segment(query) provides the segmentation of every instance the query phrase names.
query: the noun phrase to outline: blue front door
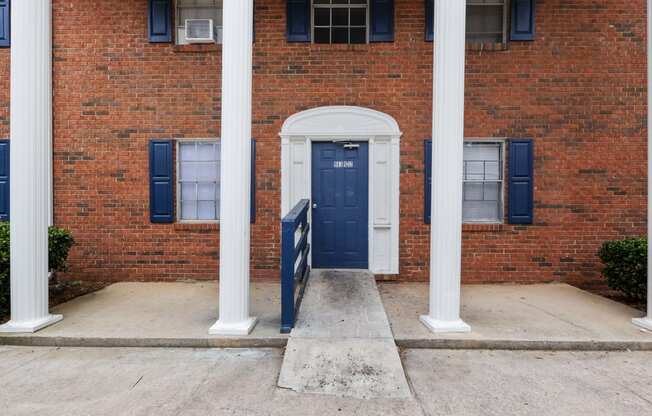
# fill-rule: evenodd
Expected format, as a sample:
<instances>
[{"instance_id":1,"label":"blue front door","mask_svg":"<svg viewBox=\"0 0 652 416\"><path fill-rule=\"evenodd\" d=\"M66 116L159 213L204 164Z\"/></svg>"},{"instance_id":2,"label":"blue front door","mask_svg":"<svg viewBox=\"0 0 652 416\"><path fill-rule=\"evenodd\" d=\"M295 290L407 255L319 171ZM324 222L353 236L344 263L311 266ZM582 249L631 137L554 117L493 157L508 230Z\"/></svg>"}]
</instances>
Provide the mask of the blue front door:
<instances>
[{"instance_id":1,"label":"blue front door","mask_svg":"<svg viewBox=\"0 0 652 416\"><path fill-rule=\"evenodd\" d=\"M334 143L328 142L312 144L312 189L313 255L312 260L314 268L349 268L364 269L368 268L368 143Z\"/></svg>"}]
</instances>

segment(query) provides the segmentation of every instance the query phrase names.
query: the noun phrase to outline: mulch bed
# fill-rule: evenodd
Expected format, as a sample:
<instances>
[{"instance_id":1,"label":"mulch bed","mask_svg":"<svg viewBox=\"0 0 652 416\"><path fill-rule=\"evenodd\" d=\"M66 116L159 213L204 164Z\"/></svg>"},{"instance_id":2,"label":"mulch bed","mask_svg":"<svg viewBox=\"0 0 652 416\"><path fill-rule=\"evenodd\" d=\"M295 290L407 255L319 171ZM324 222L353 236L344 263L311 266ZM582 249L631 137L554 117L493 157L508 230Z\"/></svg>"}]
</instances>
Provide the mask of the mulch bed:
<instances>
[{"instance_id":1,"label":"mulch bed","mask_svg":"<svg viewBox=\"0 0 652 416\"><path fill-rule=\"evenodd\" d=\"M50 308L69 301L73 299L102 289L112 283L108 282L86 281L59 281L55 279L50 282L49 293L49 302ZM9 318L9 316L0 316L0 324L6 322Z\"/></svg>"},{"instance_id":2,"label":"mulch bed","mask_svg":"<svg viewBox=\"0 0 652 416\"><path fill-rule=\"evenodd\" d=\"M49 294L49 304L51 308L55 306L69 301L77 297L85 295L102 289L113 283L108 282L86 281L54 281L50 283Z\"/></svg>"},{"instance_id":3,"label":"mulch bed","mask_svg":"<svg viewBox=\"0 0 652 416\"><path fill-rule=\"evenodd\" d=\"M601 281L592 281L594 282L570 283L574 286L586 291L612 300L624 304L641 311L645 312L647 306L645 301L629 298L617 291L610 289L605 282Z\"/></svg>"}]
</instances>

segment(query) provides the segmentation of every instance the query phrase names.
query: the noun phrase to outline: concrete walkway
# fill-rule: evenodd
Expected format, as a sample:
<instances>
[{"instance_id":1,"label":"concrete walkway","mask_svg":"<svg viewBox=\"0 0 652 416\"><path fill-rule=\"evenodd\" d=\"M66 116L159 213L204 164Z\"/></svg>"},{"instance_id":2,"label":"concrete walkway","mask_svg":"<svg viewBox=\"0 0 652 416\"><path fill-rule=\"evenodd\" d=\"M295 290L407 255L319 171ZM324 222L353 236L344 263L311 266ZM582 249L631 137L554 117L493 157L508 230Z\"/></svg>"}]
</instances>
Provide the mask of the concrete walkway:
<instances>
[{"instance_id":1,"label":"concrete walkway","mask_svg":"<svg viewBox=\"0 0 652 416\"><path fill-rule=\"evenodd\" d=\"M368 272L354 271L313 271L306 290L298 320L288 342L278 383L280 387L303 393L317 393L366 399L381 398L410 398L410 391L382 302L373 275Z\"/></svg>"},{"instance_id":2,"label":"concrete walkway","mask_svg":"<svg viewBox=\"0 0 652 416\"><path fill-rule=\"evenodd\" d=\"M511 285L467 285L462 287L462 318L472 326L472 332L463 334L434 334L418 321L418 316L428 309L428 285L423 283L379 284L382 298L398 345L407 348L445 348L468 349L569 350L652 350L652 332L643 330L630 323L633 317L643 316L642 312L628 306L565 284Z\"/></svg>"},{"instance_id":3,"label":"concrete walkway","mask_svg":"<svg viewBox=\"0 0 652 416\"><path fill-rule=\"evenodd\" d=\"M218 282L156 283L143 283L129 282L111 285L99 291L78 298L54 308L55 313L64 315L64 320L35 334L23 335L0 334L0 345L68 346L91 347L194 347L198 348L215 347L284 347L288 337L280 333L280 284L255 282L251 286L251 300L252 314L260 319L251 335L245 337L219 338L208 334L208 330L216 321L218 314Z\"/></svg>"},{"instance_id":4,"label":"concrete walkway","mask_svg":"<svg viewBox=\"0 0 652 416\"><path fill-rule=\"evenodd\" d=\"M559 352L408 350L401 356L415 395L409 399L380 398L371 400L299 393L276 387L283 356L281 349L168 349L0 347L0 413L4 416L181 416L229 415L234 416L440 416L643 416L652 414L652 389L651 352Z\"/></svg>"},{"instance_id":5,"label":"concrete walkway","mask_svg":"<svg viewBox=\"0 0 652 416\"><path fill-rule=\"evenodd\" d=\"M419 322L418 316L428 311L428 285L424 283L381 283L377 286L398 347L447 348L568 350L652 350L652 333L641 330L631 324L631 317L641 317L643 313L624 305L563 284L519 285L466 285L462 287L462 318L473 327L469 334L432 334ZM196 282L192 283L118 283L92 294L78 298L54 308L54 312L64 314L64 320L35 334L0 334L0 345L121 347L285 347L288 337L280 333L280 285L276 283L253 282L251 293L252 313L260 319L252 334L246 337L222 338L208 335L208 328L215 322L218 312L218 286L216 282ZM309 302L304 302L302 314L310 313Z\"/></svg>"}]
</instances>

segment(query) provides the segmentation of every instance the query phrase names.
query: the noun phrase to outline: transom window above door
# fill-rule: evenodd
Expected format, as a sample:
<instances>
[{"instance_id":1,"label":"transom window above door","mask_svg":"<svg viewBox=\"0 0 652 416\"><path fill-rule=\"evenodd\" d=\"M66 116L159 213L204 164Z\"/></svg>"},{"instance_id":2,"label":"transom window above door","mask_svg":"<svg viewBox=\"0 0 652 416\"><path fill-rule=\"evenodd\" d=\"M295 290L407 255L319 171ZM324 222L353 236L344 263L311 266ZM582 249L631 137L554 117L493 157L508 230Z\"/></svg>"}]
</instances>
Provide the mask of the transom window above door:
<instances>
[{"instance_id":1,"label":"transom window above door","mask_svg":"<svg viewBox=\"0 0 652 416\"><path fill-rule=\"evenodd\" d=\"M367 43L368 39L368 0L313 0L313 29L314 33L313 38L315 43L334 44L360 44Z\"/></svg>"}]
</instances>

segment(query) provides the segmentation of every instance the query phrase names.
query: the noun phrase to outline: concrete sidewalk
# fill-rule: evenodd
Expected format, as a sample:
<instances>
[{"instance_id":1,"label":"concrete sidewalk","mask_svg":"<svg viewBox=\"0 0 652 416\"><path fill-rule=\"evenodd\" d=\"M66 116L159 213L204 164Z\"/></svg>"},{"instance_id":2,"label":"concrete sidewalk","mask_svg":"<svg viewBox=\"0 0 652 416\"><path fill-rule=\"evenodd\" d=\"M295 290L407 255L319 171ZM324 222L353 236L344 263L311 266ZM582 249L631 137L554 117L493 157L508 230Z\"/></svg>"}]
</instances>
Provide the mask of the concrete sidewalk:
<instances>
[{"instance_id":1,"label":"concrete sidewalk","mask_svg":"<svg viewBox=\"0 0 652 416\"><path fill-rule=\"evenodd\" d=\"M383 398L368 400L355 398L296 393L275 387L284 353L279 349L160 349L0 347L0 373L3 377L0 392L0 413L4 416L127 416L229 415L236 416L426 416L442 415L459 416L503 416L507 415L536 416L640 416L652 414L652 373L650 369L651 352L562 352L407 350L403 355L404 366L413 390L413 397L406 399Z\"/></svg>"},{"instance_id":2,"label":"concrete sidewalk","mask_svg":"<svg viewBox=\"0 0 652 416\"><path fill-rule=\"evenodd\" d=\"M418 321L418 316L428 311L428 284L384 284L380 283L379 289L396 343L402 347L515 349L652 350L652 333L640 330L631 324L631 318L644 314L626 306L563 284L519 286L515 285L477 285L463 287L462 304L462 318L473 327L470 334L432 334ZM252 313L261 319L250 336L235 338L219 338L208 335L208 329L217 319L218 298L217 283L200 283L119 283L54 308L54 312L64 314L63 321L33 335L0 335L0 344L13 345L124 347L284 347L288 337L280 333L280 284L252 282Z\"/></svg>"}]
</instances>

